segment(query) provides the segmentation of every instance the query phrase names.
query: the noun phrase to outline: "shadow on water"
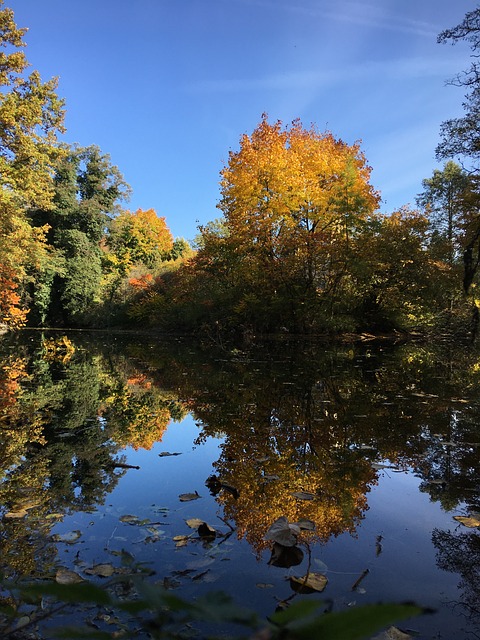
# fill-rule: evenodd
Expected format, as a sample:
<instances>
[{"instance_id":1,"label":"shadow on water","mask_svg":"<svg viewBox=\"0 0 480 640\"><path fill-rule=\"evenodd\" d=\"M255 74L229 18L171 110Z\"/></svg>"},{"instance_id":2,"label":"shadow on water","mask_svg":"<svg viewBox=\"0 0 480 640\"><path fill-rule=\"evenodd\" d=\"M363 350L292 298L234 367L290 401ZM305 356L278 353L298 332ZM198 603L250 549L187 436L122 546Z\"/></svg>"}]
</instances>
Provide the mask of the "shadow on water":
<instances>
[{"instance_id":1,"label":"shadow on water","mask_svg":"<svg viewBox=\"0 0 480 640\"><path fill-rule=\"evenodd\" d=\"M2 338L0 376L0 545L2 574L7 578L56 578L59 568L84 572L76 545L82 529L64 530L67 524L98 519L98 538L91 564L105 552L106 523L116 504L132 505L127 482L138 466L153 469L162 455L168 458L169 474L163 477L165 499L155 518L127 520L119 506L108 536L162 573L163 584L191 597L209 587L210 566L224 549L231 568L218 574L216 588L244 593L256 585L277 589L276 602L288 599L281 584L302 561L328 572L330 583L337 567L339 577L329 596L334 607L352 606L363 595L365 601L421 599L423 579L426 588L445 576L437 593L425 595L423 604L436 608L439 614L419 629L448 629L459 638L477 623L480 586L478 570L480 493L479 472L480 356L473 351L417 345L328 345L316 343L266 342L247 352L211 352L184 340L135 339L128 336L49 335L26 331L19 336ZM175 538L196 495L181 493L185 476L195 477L195 466L208 442L216 442L209 465L201 466L203 492L211 498L204 517L220 520L215 556L210 545L194 548L198 566L186 570L180 547L193 544L189 534ZM176 424L182 425L189 414L193 421L191 458L158 449ZM288 558L266 533L279 517L303 526ZM414 553L422 553L411 564L430 566L428 577L412 576L412 583L385 579ZM402 505L404 529L426 530L405 540L393 532L397 524L387 519L392 498ZM266 616L274 603L266 588L252 600ZM115 538L116 527L124 523L134 535ZM415 516L423 510L428 521L419 528ZM284 568L281 576L264 573L271 566ZM183 511L178 511L178 494L185 496ZM469 516L468 528L453 516ZM137 553L140 530L144 532L141 552ZM188 571L198 577L182 583ZM353 583L360 576L368 590ZM144 503L150 498L146 480ZM420 545L405 551L406 544Z\"/></svg>"}]
</instances>

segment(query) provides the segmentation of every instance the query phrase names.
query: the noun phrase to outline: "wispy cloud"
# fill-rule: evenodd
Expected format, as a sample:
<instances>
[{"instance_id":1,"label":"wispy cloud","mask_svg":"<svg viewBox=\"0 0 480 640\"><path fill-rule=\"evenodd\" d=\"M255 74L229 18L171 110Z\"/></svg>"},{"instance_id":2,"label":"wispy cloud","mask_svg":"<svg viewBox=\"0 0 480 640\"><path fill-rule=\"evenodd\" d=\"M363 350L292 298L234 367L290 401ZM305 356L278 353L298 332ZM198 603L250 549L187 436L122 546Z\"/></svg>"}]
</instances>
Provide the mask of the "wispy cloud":
<instances>
[{"instance_id":1,"label":"wispy cloud","mask_svg":"<svg viewBox=\"0 0 480 640\"><path fill-rule=\"evenodd\" d=\"M230 2L263 8L276 12L282 11L304 16L310 19L329 19L339 22L348 23L374 29L385 30L410 34L431 39L435 39L439 32L443 29L444 25L435 25L430 22L410 19L388 11L388 5L383 2L376 4L352 0L323 0L323 2L299 1L286 3L269 0L227 0Z\"/></svg>"},{"instance_id":2,"label":"wispy cloud","mask_svg":"<svg viewBox=\"0 0 480 640\"><path fill-rule=\"evenodd\" d=\"M256 91L260 90L275 91L299 90L316 88L321 89L333 86L337 84L365 82L371 80L381 84L382 79L404 81L409 79L438 77L444 79L458 70L458 64L454 61L449 62L439 58L412 57L393 60L363 62L357 65L345 65L323 69L290 71L286 72L279 72L257 77L204 79L189 83L183 89L195 93L239 93Z\"/></svg>"}]
</instances>

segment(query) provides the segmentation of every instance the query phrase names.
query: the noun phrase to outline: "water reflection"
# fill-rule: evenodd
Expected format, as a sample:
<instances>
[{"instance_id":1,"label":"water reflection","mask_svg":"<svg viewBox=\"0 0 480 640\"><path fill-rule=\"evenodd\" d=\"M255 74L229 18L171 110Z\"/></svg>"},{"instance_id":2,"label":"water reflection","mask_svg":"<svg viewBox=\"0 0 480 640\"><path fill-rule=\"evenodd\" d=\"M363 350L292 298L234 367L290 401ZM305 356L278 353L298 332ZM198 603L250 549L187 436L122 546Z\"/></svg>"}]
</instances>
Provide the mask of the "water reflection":
<instances>
[{"instance_id":1,"label":"water reflection","mask_svg":"<svg viewBox=\"0 0 480 640\"><path fill-rule=\"evenodd\" d=\"M160 439L172 417L179 418L185 412L171 394L151 385L147 377L121 355L93 347L76 346L63 338L54 341L35 336L27 343L3 344L9 350L3 358L0 373L1 468L0 499L2 519L0 525L0 548L3 570L9 575L46 575L50 570L55 551L49 536L52 526L66 515L76 511L88 511L102 504L126 470L126 458L121 452L125 446L150 448L154 442Z\"/></svg>"},{"instance_id":2,"label":"water reflection","mask_svg":"<svg viewBox=\"0 0 480 640\"><path fill-rule=\"evenodd\" d=\"M368 495L385 466L390 474L411 468L421 481L420 489L447 511L456 508L468 512L480 510L479 459L479 359L476 353L411 345L375 348L371 345L326 347L318 344L264 344L252 354L203 351L178 341L168 343L114 339L101 342L90 337L48 338L27 332L18 339L4 339L0 381L0 405L1 505L0 542L3 570L12 575L50 573L56 555L51 536L51 527L68 513L93 509L104 502L128 467L123 447L148 449L161 440L170 420L179 420L190 411L199 425L198 443L210 437L222 437L221 453L215 464L215 476L207 482L222 509L223 518L232 523L239 537L246 539L258 555L270 544L265 541L266 530L281 515L293 522L305 519L315 522L315 532L301 535L324 542L347 531L353 536L368 509ZM477 575L463 559L478 554L478 531L464 533L436 530L433 535L440 568L461 574L465 602L472 604L479 595Z\"/></svg>"}]
</instances>

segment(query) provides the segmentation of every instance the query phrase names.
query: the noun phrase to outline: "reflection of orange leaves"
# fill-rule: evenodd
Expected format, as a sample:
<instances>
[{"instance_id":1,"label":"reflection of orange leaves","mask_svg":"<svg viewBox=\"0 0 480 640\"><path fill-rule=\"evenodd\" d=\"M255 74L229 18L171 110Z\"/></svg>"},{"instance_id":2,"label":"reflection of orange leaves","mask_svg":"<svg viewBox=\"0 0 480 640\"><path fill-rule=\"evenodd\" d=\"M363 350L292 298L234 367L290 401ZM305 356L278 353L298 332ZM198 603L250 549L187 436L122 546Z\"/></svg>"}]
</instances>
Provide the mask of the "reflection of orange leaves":
<instances>
[{"instance_id":1,"label":"reflection of orange leaves","mask_svg":"<svg viewBox=\"0 0 480 640\"><path fill-rule=\"evenodd\" d=\"M147 389L147 390L151 388L152 384L151 380L147 378L147 376L142 374L138 374L140 375L133 376L127 379L127 384L131 387L139 387L143 389Z\"/></svg>"},{"instance_id":2,"label":"reflection of orange leaves","mask_svg":"<svg viewBox=\"0 0 480 640\"><path fill-rule=\"evenodd\" d=\"M20 389L20 381L27 376L26 369L26 364L25 359L17 358L4 365L0 371L0 411L4 411L9 407L16 403L17 396Z\"/></svg>"}]
</instances>

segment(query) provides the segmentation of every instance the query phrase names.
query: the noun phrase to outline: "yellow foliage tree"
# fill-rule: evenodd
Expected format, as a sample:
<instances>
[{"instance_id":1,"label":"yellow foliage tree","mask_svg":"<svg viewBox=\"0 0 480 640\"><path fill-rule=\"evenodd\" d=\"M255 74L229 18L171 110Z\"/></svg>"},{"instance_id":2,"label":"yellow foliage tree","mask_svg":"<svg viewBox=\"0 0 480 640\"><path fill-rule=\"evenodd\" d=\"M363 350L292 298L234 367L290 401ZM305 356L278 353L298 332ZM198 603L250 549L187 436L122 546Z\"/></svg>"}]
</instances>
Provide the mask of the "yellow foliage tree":
<instances>
[{"instance_id":1,"label":"yellow foliage tree","mask_svg":"<svg viewBox=\"0 0 480 640\"><path fill-rule=\"evenodd\" d=\"M297 119L289 129L283 129L281 121L271 125L265 115L251 136L242 135L239 151L231 152L228 164L221 173L221 199L219 207L224 213L227 232L224 243L230 244L237 258L243 281L250 282L252 291L259 291L271 301L279 296L297 306L328 298L333 299L347 275L351 256L350 245L369 216L378 207L379 195L369 183L370 169L358 143L349 145L328 133L319 133L315 128L305 129Z\"/></svg>"},{"instance_id":2,"label":"yellow foliage tree","mask_svg":"<svg viewBox=\"0 0 480 640\"><path fill-rule=\"evenodd\" d=\"M0 0L0 121L2 125L0 129L0 267L4 270L14 270L17 283L25 276L25 265L40 262L44 251L44 228L32 229L26 218L27 210L50 207L53 195L53 171L59 156L63 153L57 141L57 133L63 131L63 101L56 96L57 80L53 79L43 84L37 71L26 74L28 63L22 49L25 44L23 40L26 30L17 28L12 9L3 8L4 0ZM0 321L9 324L10 315L2 313Z\"/></svg>"}]
</instances>

